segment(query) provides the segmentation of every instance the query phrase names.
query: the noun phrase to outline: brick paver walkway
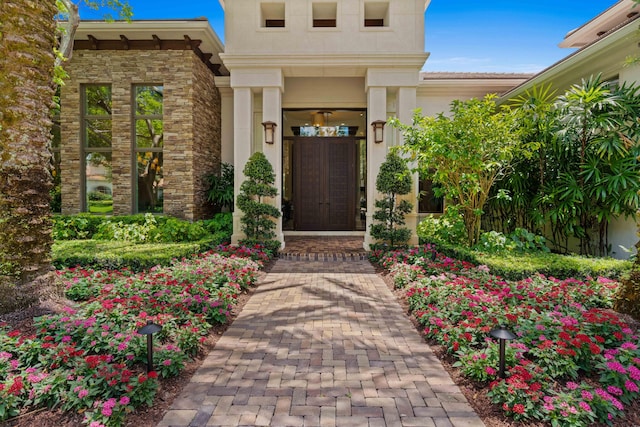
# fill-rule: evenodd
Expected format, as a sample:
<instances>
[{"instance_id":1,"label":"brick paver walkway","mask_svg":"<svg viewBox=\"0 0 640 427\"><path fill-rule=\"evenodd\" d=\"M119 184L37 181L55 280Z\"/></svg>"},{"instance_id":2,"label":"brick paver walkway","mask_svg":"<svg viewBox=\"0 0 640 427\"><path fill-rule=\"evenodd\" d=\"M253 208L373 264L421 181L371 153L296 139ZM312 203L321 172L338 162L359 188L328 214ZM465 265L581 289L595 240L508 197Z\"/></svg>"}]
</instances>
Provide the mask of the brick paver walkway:
<instances>
[{"instance_id":1,"label":"brick paver walkway","mask_svg":"<svg viewBox=\"0 0 640 427\"><path fill-rule=\"evenodd\" d=\"M335 262L299 261L281 258L265 276L256 292L178 397L158 427L239 426L484 426L435 356L407 318L384 282L375 273L368 261Z\"/></svg>"}]
</instances>

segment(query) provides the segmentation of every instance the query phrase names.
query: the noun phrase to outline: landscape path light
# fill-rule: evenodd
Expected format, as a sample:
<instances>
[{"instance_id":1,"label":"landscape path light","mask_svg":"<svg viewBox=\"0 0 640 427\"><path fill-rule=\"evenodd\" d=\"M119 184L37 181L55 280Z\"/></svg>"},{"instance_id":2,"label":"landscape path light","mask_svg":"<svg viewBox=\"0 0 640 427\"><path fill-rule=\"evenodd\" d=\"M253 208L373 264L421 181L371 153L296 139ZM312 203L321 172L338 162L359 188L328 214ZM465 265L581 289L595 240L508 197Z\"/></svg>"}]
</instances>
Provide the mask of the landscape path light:
<instances>
[{"instance_id":1,"label":"landscape path light","mask_svg":"<svg viewBox=\"0 0 640 427\"><path fill-rule=\"evenodd\" d=\"M499 340L499 377L503 379L505 378L505 353L506 341L515 339L517 336L507 329L505 325L500 325L499 327L494 329L489 332L490 336Z\"/></svg>"},{"instance_id":2,"label":"landscape path light","mask_svg":"<svg viewBox=\"0 0 640 427\"><path fill-rule=\"evenodd\" d=\"M147 373L153 371L153 334L158 332L162 330L162 326L158 325L154 323L149 320L146 325L141 328L137 331L141 335L147 335Z\"/></svg>"}]
</instances>

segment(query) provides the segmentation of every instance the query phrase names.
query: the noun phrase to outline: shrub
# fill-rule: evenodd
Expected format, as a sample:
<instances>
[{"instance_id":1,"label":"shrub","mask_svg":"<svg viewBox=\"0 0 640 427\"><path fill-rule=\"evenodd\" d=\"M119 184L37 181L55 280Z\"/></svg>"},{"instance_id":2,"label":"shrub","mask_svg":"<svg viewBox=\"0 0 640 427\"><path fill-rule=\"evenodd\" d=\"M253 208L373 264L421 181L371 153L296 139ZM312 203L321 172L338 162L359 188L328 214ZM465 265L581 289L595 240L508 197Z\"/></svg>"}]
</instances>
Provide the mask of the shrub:
<instances>
[{"instance_id":1,"label":"shrub","mask_svg":"<svg viewBox=\"0 0 640 427\"><path fill-rule=\"evenodd\" d=\"M241 219L242 229L248 239L254 241L266 241L275 238L275 222L271 219L280 217L281 213L276 207L264 202L265 198L272 198L278 195L278 189L274 186L275 176L272 166L264 154L256 151L249 159L242 173L248 178L242 183L237 200L238 207L242 210L243 214Z\"/></svg>"},{"instance_id":2,"label":"shrub","mask_svg":"<svg viewBox=\"0 0 640 427\"><path fill-rule=\"evenodd\" d=\"M175 218L167 218L164 224L150 231L149 237L154 241L167 242L182 242L197 241L206 237L209 233L208 231L201 222L191 222L182 220Z\"/></svg>"},{"instance_id":3,"label":"shrub","mask_svg":"<svg viewBox=\"0 0 640 427\"><path fill-rule=\"evenodd\" d=\"M444 242L454 245L463 245L466 241L466 232L463 218L459 207L455 205L447 206L443 214L437 217L432 215L428 216L419 223L417 229L417 234L423 243L431 243Z\"/></svg>"},{"instance_id":4,"label":"shrub","mask_svg":"<svg viewBox=\"0 0 640 427\"><path fill-rule=\"evenodd\" d=\"M389 243L391 247L408 242L411 235L409 228L399 227L405 224L405 215L410 212L413 207L411 203L405 200L397 201L398 196L410 194L412 183L411 175L405 161L394 152L390 152L382 164L376 180L376 189L383 194L383 198L375 201L376 210L373 215L374 219L381 222L372 225L370 230L372 237L380 241Z\"/></svg>"},{"instance_id":5,"label":"shrub","mask_svg":"<svg viewBox=\"0 0 640 427\"><path fill-rule=\"evenodd\" d=\"M275 257L278 253L281 247L281 241L271 239L268 240L244 239L239 242L241 246L257 249L263 251L269 255L269 257Z\"/></svg>"},{"instance_id":6,"label":"shrub","mask_svg":"<svg viewBox=\"0 0 640 427\"><path fill-rule=\"evenodd\" d=\"M56 268L73 267L79 265L89 268L114 269L127 268L133 271L139 271L159 265L169 265L172 260L188 257L195 253L204 252L224 242L217 242L207 239L197 242L179 243L130 244L130 242L118 241L113 242L109 241L88 240L62 241L54 243L52 250L53 254L53 264Z\"/></svg>"},{"instance_id":7,"label":"shrub","mask_svg":"<svg viewBox=\"0 0 640 427\"><path fill-rule=\"evenodd\" d=\"M109 200L109 201L113 200L111 195L102 192L96 191L92 191L87 194L87 197L89 201L105 201Z\"/></svg>"},{"instance_id":8,"label":"shrub","mask_svg":"<svg viewBox=\"0 0 640 427\"><path fill-rule=\"evenodd\" d=\"M233 232L233 219L232 214L228 212L229 213L219 213L214 215L214 218L207 220L202 220L202 225L212 234L221 233L227 233L230 237Z\"/></svg>"},{"instance_id":9,"label":"shrub","mask_svg":"<svg viewBox=\"0 0 640 427\"><path fill-rule=\"evenodd\" d=\"M536 235L522 228L516 228L509 236L505 236L502 232L492 231L481 233L479 241L475 248L483 251L492 252L512 251L525 252L533 252L537 251L546 252L551 252L546 245L546 239L542 236Z\"/></svg>"},{"instance_id":10,"label":"shrub","mask_svg":"<svg viewBox=\"0 0 640 427\"><path fill-rule=\"evenodd\" d=\"M210 186L207 192L207 196L209 201L213 202L217 212L219 212L226 208L233 212L234 190L234 166L228 163L221 163L221 173L209 175L206 179Z\"/></svg>"},{"instance_id":11,"label":"shrub","mask_svg":"<svg viewBox=\"0 0 640 427\"><path fill-rule=\"evenodd\" d=\"M157 221L154 215L148 213L144 215L144 221L142 224L136 223L130 223L128 224L123 221L108 220L101 223L97 231L94 235L94 238L100 240L106 240L127 241L139 243L155 241L159 241L157 230Z\"/></svg>"},{"instance_id":12,"label":"shrub","mask_svg":"<svg viewBox=\"0 0 640 427\"><path fill-rule=\"evenodd\" d=\"M91 238L96 233L99 226L103 221L105 217L93 215L86 213L74 215L53 215L53 227L52 231L54 240L63 240L84 239Z\"/></svg>"}]
</instances>

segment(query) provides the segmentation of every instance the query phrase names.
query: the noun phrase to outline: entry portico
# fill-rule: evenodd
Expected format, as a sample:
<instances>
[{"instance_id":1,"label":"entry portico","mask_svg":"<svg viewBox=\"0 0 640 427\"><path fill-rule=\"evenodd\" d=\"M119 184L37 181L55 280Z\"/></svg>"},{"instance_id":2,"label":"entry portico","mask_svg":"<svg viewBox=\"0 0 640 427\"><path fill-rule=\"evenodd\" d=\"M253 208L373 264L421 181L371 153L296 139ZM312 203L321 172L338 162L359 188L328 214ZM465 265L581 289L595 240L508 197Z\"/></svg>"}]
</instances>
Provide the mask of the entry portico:
<instances>
[{"instance_id":1,"label":"entry portico","mask_svg":"<svg viewBox=\"0 0 640 427\"><path fill-rule=\"evenodd\" d=\"M263 3L252 0L228 0L222 4L225 9L226 49L220 56L230 76L228 85L233 96L222 96L223 126L232 124L233 156L236 192L244 179L243 168L252 153L259 150L265 153L275 170L277 189L299 185L302 181L288 178L288 159L292 158L292 169L301 169L299 153L305 142L313 146L298 129L309 126L321 129L314 144L334 143L326 149L340 157L356 155L365 159L362 172L346 172L333 165L332 157L321 154L313 161L326 163L316 179L302 180L306 188L291 192L292 210L305 205L298 199L301 193L330 192L340 184L350 194L343 204L350 208L338 210L342 203L331 195L323 196L326 215L357 215L360 211L364 224L366 249L373 241L368 233L374 210L376 176L390 146L400 143L398 133L386 128L383 142L375 142L370 123L396 116L404 122L409 122L416 106L420 70L429 55L424 52L424 12L429 1L419 0L312 2L283 1ZM361 111L359 124L337 121L337 134L352 138L348 143L362 141L356 154L335 154L342 146L339 139L319 137L326 125L303 119L296 123L289 111L331 115L346 111ZM263 122L275 122L276 132L273 145L264 141ZM244 238L240 225L241 211L235 208L233 242ZM414 233L410 243L417 243L415 232L417 213L416 209L407 216L407 225ZM277 239L284 243L284 219L277 221ZM406 197L416 205L418 185L416 178L413 192ZM279 210L283 209L284 193L272 202ZM296 230L300 225L298 213L289 229ZM319 220L317 230L331 231ZM224 117L224 111L233 111L233 118ZM309 185L315 181L323 183L325 187ZM340 124L350 131L340 134ZM322 151L308 151L313 156ZM308 167L303 173L314 173ZM356 161L355 156L345 167ZM297 156L289 152L292 146ZM344 153L356 153L346 148Z\"/></svg>"}]
</instances>

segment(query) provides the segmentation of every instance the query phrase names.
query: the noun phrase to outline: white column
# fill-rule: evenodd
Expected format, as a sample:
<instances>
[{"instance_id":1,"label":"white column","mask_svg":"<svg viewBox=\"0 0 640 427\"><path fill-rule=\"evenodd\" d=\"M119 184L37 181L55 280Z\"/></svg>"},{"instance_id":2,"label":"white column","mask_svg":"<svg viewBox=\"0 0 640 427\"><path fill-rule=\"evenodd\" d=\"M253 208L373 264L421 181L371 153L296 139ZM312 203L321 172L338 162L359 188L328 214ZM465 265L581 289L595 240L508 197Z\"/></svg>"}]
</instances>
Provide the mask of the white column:
<instances>
[{"instance_id":1,"label":"white column","mask_svg":"<svg viewBox=\"0 0 640 427\"><path fill-rule=\"evenodd\" d=\"M282 197L281 193L282 189L282 125L281 121L282 115L281 109L282 103L282 95L281 88L277 87L265 87L263 90L263 122L270 121L276 123L274 139L273 144L267 144L264 140L264 133L263 136L263 152L273 167L275 174L275 185L278 190L278 194L272 204L282 213ZM284 237L282 229L282 216L276 220L276 239L281 242L281 247L284 248Z\"/></svg>"},{"instance_id":2,"label":"white column","mask_svg":"<svg viewBox=\"0 0 640 427\"><path fill-rule=\"evenodd\" d=\"M236 199L241 185L245 178L243 170L251 154L251 150L253 138L253 131L252 127L253 119L253 94L251 88L243 87L233 88L234 98L234 105L233 109L234 115L234 186L234 195ZM244 239L246 236L242 231L240 219L242 217L242 213L235 201L235 206L233 217L233 227L232 244L237 244L239 240Z\"/></svg>"},{"instance_id":3,"label":"white column","mask_svg":"<svg viewBox=\"0 0 640 427\"><path fill-rule=\"evenodd\" d=\"M385 126L385 140L381 143L375 143L373 131L371 123L377 120L387 121L386 113L387 111L387 91L386 87L369 87L367 95L368 99L367 106L367 181L367 196L366 231L364 242L364 248L369 251L371 243L375 243L370 234L370 229L373 222L373 215L375 208L375 200L380 197L376 189L376 178L381 165L384 161L386 156L388 139L387 137L387 129Z\"/></svg>"},{"instance_id":4,"label":"white column","mask_svg":"<svg viewBox=\"0 0 640 427\"><path fill-rule=\"evenodd\" d=\"M399 120L406 125L412 122L413 113L416 108L417 102L416 87L399 87L397 94L397 108L396 113ZM413 245L418 245L418 237L416 233L416 229L418 222L418 207L419 181L419 176L417 172L413 176L413 181L412 192L405 198L413 204L413 208L411 212L407 214L405 218L406 222L406 227L411 230L411 236L408 244ZM404 143L400 135L399 143L402 144Z\"/></svg>"}]
</instances>

